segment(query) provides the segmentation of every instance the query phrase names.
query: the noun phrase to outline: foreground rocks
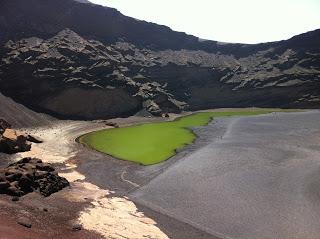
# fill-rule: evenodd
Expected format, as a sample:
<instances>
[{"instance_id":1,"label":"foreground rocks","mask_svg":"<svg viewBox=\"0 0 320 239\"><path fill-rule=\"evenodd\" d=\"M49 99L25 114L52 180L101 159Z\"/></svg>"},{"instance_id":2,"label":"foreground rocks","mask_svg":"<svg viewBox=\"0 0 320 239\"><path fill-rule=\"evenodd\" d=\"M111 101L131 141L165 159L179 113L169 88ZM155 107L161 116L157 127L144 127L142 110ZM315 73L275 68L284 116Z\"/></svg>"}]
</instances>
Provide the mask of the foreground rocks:
<instances>
[{"instance_id":1,"label":"foreground rocks","mask_svg":"<svg viewBox=\"0 0 320 239\"><path fill-rule=\"evenodd\" d=\"M11 154L19 152L23 152L28 151L31 149L31 144L32 143L28 142L28 137L25 135L15 130L9 128L4 131L2 135L0 135L0 152Z\"/></svg>"},{"instance_id":2,"label":"foreground rocks","mask_svg":"<svg viewBox=\"0 0 320 239\"><path fill-rule=\"evenodd\" d=\"M43 163L40 159L34 158L24 158L19 161L15 163L10 164L8 167L0 169L0 193L15 196L22 196L33 191L37 191L44 196L48 196L68 186L69 182L65 178L58 176L58 175L53 166L47 163Z\"/></svg>"},{"instance_id":3,"label":"foreground rocks","mask_svg":"<svg viewBox=\"0 0 320 239\"><path fill-rule=\"evenodd\" d=\"M3 119L0 119L0 152L10 154L21 152L29 151L31 148L31 143L29 142L38 143L42 143L42 140L36 136L28 135L13 129L11 129L11 125Z\"/></svg>"}]
</instances>

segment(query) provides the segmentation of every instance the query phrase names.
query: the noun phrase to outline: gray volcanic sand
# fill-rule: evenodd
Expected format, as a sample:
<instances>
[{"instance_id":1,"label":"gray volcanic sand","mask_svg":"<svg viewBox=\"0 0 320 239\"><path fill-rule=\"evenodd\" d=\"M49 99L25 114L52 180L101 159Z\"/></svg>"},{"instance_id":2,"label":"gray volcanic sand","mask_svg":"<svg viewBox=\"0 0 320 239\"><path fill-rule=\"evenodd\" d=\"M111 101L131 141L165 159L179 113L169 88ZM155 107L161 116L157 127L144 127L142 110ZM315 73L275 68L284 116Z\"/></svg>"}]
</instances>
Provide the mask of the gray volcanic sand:
<instances>
[{"instance_id":1,"label":"gray volcanic sand","mask_svg":"<svg viewBox=\"0 0 320 239\"><path fill-rule=\"evenodd\" d=\"M199 141L207 141L199 150L193 150L147 184L131 193L130 198L142 205L194 226L211 234L225 238L258 239L319 239L320 231L320 111L293 113L276 113L260 116L249 117L227 118L210 123L204 132L199 134ZM216 135L216 129L226 124L226 130L222 137Z\"/></svg>"}]
</instances>

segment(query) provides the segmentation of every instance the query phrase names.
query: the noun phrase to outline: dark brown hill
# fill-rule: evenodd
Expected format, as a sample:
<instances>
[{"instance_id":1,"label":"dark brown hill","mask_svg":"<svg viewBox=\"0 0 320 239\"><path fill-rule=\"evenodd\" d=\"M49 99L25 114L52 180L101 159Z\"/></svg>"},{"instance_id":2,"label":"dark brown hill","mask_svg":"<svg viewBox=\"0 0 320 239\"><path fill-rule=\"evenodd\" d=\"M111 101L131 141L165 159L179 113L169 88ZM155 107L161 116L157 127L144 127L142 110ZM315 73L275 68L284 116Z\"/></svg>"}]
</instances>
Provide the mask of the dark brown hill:
<instances>
[{"instance_id":1,"label":"dark brown hill","mask_svg":"<svg viewBox=\"0 0 320 239\"><path fill-rule=\"evenodd\" d=\"M265 107L320 108L320 30L305 33L284 41L254 45L221 43L213 41L201 41L196 37L173 31L167 27L136 20L125 16L116 10L91 4L85 4L70 0L1 0L0 15L0 92L38 111L50 113L62 118L74 118L91 119L130 115L144 108L156 115L166 112L178 112L184 109L201 109L219 107L246 107L250 106Z\"/></svg>"}]
</instances>

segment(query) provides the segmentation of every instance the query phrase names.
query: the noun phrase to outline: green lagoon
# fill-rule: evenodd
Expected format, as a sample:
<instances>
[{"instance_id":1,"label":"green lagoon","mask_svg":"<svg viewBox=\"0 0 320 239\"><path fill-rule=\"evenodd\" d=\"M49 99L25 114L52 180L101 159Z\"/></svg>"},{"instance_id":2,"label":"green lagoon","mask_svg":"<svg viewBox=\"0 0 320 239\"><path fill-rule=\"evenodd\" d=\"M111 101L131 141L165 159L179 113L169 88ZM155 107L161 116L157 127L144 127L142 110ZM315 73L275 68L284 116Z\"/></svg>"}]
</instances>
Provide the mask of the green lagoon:
<instances>
[{"instance_id":1,"label":"green lagoon","mask_svg":"<svg viewBox=\"0 0 320 239\"><path fill-rule=\"evenodd\" d=\"M113 128L94 132L84 135L79 138L79 142L93 149L110 155L119 159L131 161L144 165L150 165L159 163L175 155L177 149L180 149L186 145L191 143L196 139L196 135L192 131L191 127L203 126L207 125L212 119L219 117L242 116L246 116L264 114L283 110L258 109L260 110L236 111L223 111L201 112L179 118L173 121L160 122L156 123L148 123L120 128Z\"/></svg>"}]
</instances>

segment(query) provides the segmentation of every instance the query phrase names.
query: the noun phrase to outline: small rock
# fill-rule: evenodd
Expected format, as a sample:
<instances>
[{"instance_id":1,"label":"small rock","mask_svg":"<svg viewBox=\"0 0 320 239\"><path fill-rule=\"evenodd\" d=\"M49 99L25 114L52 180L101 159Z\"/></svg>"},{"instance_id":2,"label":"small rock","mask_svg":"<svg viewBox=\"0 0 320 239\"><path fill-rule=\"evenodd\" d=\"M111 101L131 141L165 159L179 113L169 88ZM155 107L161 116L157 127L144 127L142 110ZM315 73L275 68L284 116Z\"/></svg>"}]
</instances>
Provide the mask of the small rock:
<instances>
[{"instance_id":1,"label":"small rock","mask_svg":"<svg viewBox=\"0 0 320 239\"><path fill-rule=\"evenodd\" d=\"M32 225L29 219L25 218L19 218L17 222L19 224L27 228L31 228L32 226Z\"/></svg>"},{"instance_id":2,"label":"small rock","mask_svg":"<svg viewBox=\"0 0 320 239\"><path fill-rule=\"evenodd\" d=\"M14 197L13 196L11 200L15 202L15 201L19 201L19 197L15 196Z\"/></svg>"},{"instance_id":3,"label":"small rock","mask_svg":"<svg viewBox=\"0 0 320 239\"><path fill-rule=\"evenodd\" d=\"M83 230L82 229L82 225L80 224L75 224L72 226L72 230L75 231Z\"/></svg>"},{"instance_id":4,"label":"small rock","mask_svg":"<svg viewBox=\"0 0 320 239\"><path fill-rule=\"evenodd\" d=\"M6 189L10 187L10 184L8 182L4 181L5 182L0 182L0 191L4 189Z\"/></svg>"},{"instance_id":5,"label":"small rock","mask_svg":"<svg viewBox=\"0 0 320 239\"><path fill-rule=\"evenodd\" d=\"M24 196L22 195L26 194L17 188L13 186L11 186L6 190L6 194L14 196Z\"/></svg>"},{"instance_id":6,"label":"small rock","mask_svg":"<svg viewBox=\"0 0 320 239\"><path fill-rule=\"evenodd\" d=\"M46 163L40 163L42 164L37 164L36 167L38 170L43 171L51 172L55 171L54 167L53 167L50 165Z\"/></svg>"},{"instance_id":7,"label":"small rock","mask_svg":"<svg viewBox=\"0 0 320 239\"><path fill-rule=\"evenodd\" d=\"M22 173L17 171L16 173L10 174L6 176L6 179L10 182L16 181L20 179L22 175Z\"/></svg>"},{"instance_id":8,"label":"small rock","mask_svg":"<svg viewBox=\"0 0 320 239\"><path fill-rule=\"evenodd\" d=\"M117 128L119 128L119 125L117 123L113 122L107 122L109 121L105 122L105 125Z\"/></svg>"},{"instance_id":9,"label":"small rock","mask_svg":"<svg viewBox=\"0 0 320 239\"><path fill-rule=\"evenodd\" d=\"M36 171L38 172L34 172L36 173L34 174L36 179L40 179L45 178L48 174L48 172L42 171Z\"/></svg>"},{"instance_id":10,"label":"small rock","mask_svg":"<svg viewBox=\"0 0 320 239\"><path fill-rule=\"evenodd\" d=\"M29 157L21 159L19 162L16 163L20 164L24 164L28 163L33 159Z\"/></svg>"},{"instance_id":11,"label":"small rock","mask_svg":"<svg viewBox=\"0 0 320 239\"><path fill-rule=\"evenodd\" d=\"M30 163L37 164L42 163L42 160L37 158L31 158Z\"/></svg>"},{"instance_id":12,"label":"small rock","mask_svg":"<svg viewBox=\"0 0 320 239\"><path fill-rule=\"evenodd\" d=\"M41 143L44 141L36 136L31 135L27 135L27 141L35 143L39 144L37 143Z\"/></svg>"},{"instance_id":13,"label":"small rock","mask_svg":"<svg viewBox=\"0 0 320 239\"><path fill-rule=\"evenodd\" d=\"M31 192L33 191L32 187L34 183L32 181L30 178L24 175L19 179L18 184L18 186L25 192Z\"/></svg>"}]
</instances>

